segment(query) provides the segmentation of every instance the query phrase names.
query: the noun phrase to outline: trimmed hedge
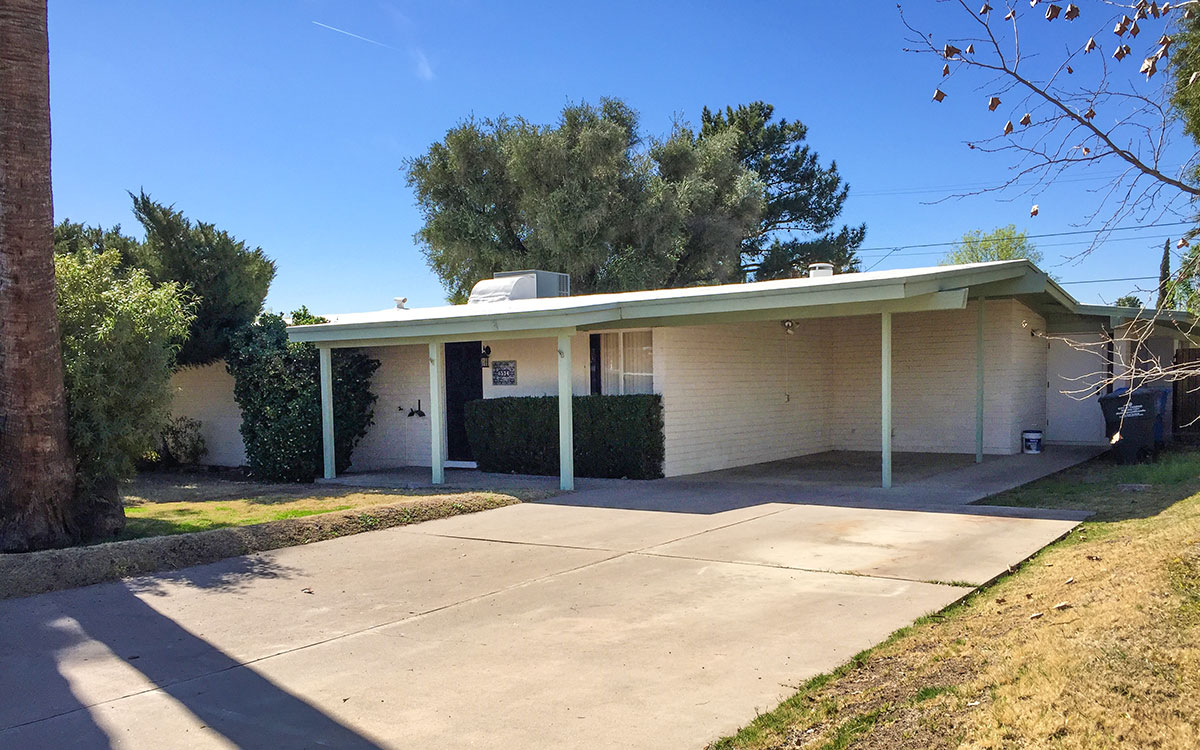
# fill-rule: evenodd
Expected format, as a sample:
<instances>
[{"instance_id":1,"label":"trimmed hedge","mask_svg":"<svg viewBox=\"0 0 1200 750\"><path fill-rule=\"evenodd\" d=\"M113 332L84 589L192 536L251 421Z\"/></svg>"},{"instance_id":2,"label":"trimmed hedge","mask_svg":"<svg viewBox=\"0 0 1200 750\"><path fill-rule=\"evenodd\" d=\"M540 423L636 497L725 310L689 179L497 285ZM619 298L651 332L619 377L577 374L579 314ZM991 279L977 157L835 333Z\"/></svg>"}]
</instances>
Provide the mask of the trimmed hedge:
<instances>
[{"instance_id":1,"label":"trimmed hedge","mask_svg":"<svg viewBox=\"0 0 1200 750\"><path fill-rule=\"evenodd\" d=\"M662 401L660 395L628 395L624 396L576 396L573 401L575 474L582 477L650 479L663 477L664 446ZM486 472L550 475L559 473L558 428L558 397L541 397L511 397L477 400L465 404L466 424L472 451L479 468Z\"/></svg>"}]
</instances>

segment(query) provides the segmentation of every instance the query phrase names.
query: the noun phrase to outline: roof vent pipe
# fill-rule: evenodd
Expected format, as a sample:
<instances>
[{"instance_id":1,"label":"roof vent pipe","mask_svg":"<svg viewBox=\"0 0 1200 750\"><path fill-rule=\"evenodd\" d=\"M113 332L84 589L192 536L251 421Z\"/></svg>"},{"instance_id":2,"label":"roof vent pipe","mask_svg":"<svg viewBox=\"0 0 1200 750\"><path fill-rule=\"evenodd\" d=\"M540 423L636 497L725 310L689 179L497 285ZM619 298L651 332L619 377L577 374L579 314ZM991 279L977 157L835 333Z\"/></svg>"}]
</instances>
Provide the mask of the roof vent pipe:
<instances>
[{"instance_id":1,"label":"roof vent pipe","mask_svg":"<svg viewBox=\"0 0 1200 750\"><path fill-rule=\"evenodd\" d=\"M833 263L823 262L816 262L809 264L809 278L829 277L835 274Z\"/></svg>"}]
</instances>

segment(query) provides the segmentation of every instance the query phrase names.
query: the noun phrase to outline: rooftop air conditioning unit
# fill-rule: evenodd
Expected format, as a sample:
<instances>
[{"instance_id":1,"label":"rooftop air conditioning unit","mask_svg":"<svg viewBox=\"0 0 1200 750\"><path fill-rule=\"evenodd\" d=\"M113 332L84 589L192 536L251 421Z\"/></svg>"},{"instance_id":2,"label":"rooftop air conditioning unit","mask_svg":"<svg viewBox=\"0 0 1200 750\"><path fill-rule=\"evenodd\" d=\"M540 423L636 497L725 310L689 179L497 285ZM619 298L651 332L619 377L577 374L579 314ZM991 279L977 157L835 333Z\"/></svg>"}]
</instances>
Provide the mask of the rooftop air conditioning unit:
<instances>
[{"instance_id":1,"label":"rooftop air conditioning unit","mask_svg":"<svg viewBox=\"0 0 1200 750\"><path fill-rule=\"evenodd\" d=\"M536 270L495 273L494 278L480 281L472 288L468 304L499 302L524 299L570 296L570 277L566 274Z\"/></svg>"}]
</instances>

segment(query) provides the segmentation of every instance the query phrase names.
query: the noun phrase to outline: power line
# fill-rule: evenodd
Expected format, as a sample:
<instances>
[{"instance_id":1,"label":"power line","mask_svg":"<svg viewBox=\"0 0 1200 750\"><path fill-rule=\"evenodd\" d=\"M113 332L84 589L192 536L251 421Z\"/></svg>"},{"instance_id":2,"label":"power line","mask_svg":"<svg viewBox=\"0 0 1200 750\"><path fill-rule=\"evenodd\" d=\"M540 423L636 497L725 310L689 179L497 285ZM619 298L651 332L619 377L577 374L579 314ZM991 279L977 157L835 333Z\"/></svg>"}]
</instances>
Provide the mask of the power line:
<instances>
[{"instance_id":1,"label":"power line","mask_svg":"<svg viewBox=\"0 0 1200 750\"><path fill-rule=\"evenodd\" d=\"M1117 282L1153 280L1158 280L1159 276L1143 276L1141 277L1128 277L1122 278L1100 279L1086 280L1066 281L1056 282L1062 285L1070 284L1074 285L1081 284L1091 284Z\"/></svg>"},{"instance_id":2,"label":"power line","mask_svg":"<svg viewBox=\"0 0 1200 750\"><path fill-rule=\"evenodd\" d=\"M1154 240L1170 239L1175 235L1153 235L1151 236L1135 236L1114 238L1105 240L1105 246L1114 243L1136 241L1148 242ZM1075 241L1052 243L1038 243L1038 249L1046 248L1082 246L1090 244L1086 239L1081 241ZM935 256L945 254L940 251L914 252L902 252L890 251L884 256L895 254L907 257L922 256ZM868 252L882 252L877 250Z\"/></svg>"},{"instance_id":3,"label":"power line","mask_svg":"<svg viewBox=\"0 0 1200 750\"><path fill-rule=\"evenodd\" d=\"M1025 235L1026 239L1036 239L1065 236L1092 235L1123 231L1129 231L1186 225L1194 225L1193 221L1179 221L1162 223L1094 230L1078 230L1061 232ZM858 252L889 251L894 252L902 250L952 246L961 244L962 239L952 241L889 246L881 246L869 248L860 248Z\"/></svg>"}]
</instances>

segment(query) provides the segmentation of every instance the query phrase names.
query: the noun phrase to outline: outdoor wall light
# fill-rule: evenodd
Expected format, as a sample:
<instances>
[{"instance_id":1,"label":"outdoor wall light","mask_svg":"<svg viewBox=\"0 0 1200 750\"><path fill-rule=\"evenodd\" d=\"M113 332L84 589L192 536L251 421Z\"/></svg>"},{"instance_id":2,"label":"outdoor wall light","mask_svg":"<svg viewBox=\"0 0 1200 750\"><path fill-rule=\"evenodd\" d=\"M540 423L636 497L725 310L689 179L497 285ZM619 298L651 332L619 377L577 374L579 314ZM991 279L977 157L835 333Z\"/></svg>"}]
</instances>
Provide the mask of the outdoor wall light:
<instances>
[{"instance_id":1,"label":"outdoor wall light","mask_svg":"<svg viewBox=\"0 0 1200 750\"><path fill-rule=\"evenodd\" d=\"M491 351L490 346L483 346L481 352L481 364L482 368L490 368L490 359Z\"/></svg>"},{"instance_id":2,"label":"outdoor wall light","mask_svg":"<svg viewBox=\"0 0 1200 750\"><path fill-rule=\"evenodd\" d=\"M795 330L795 321L791 320L782 320L781 323L785 333L790 335L794 334Z\"/></svg>"}]
</instances>

